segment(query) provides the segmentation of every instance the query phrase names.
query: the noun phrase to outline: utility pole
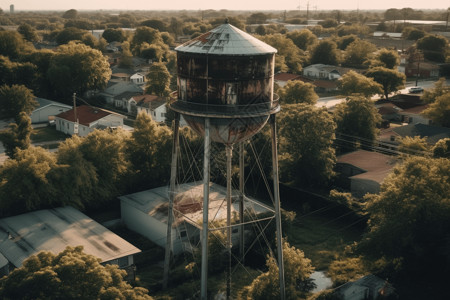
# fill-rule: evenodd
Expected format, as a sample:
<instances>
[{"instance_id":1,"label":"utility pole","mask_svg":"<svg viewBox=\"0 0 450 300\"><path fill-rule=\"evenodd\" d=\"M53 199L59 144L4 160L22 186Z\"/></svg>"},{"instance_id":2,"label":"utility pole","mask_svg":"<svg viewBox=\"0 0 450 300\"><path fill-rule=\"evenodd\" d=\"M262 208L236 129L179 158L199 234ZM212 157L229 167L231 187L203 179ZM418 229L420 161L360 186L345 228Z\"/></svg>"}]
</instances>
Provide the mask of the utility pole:
<instances>
[{"instance_id":1,"label":"utility pole","mask_svg":"<svg viewBox=\"0 0 450 300\"><path fill-rule=\"evenodd\" d=\"M78 135L78 119L77 115L76 98L76 93L73 93L73 102L74 118L74 134Z\"/></svg>"}]
</instances>

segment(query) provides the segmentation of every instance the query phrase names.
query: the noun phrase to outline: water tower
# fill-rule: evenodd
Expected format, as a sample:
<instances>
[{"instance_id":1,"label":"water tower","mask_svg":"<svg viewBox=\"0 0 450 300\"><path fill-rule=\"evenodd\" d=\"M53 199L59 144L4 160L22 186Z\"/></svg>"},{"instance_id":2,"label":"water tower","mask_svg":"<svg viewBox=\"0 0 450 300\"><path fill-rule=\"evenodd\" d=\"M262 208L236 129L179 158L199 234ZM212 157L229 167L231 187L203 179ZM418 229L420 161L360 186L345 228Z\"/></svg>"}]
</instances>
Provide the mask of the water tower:
<instances>
[{"instance_id":1,"label":"water tower","mask_svg":"<svg viewBox=\"0 0 450 300\"><path fill-rule=\"evenodd\" d=\"M240 188L243 195L243 142L258 132L270 120L272 132L272 147L275 211L277 234L278 262L280 273L280 286L282 298L284 298L284 274L281 231L280 204L279 200L277 148L275 114L280 110L277 96L273 92L275 54L277 50L226 22L206 33L177 47L178 89L176 99L170 103L170 107L176 113L174 132L174 145L172 155L172 168L169 198L169 206L168 237L171 235L172 214L177 160L179 115L181 114L189 126L204 138L203 186L203 218L201 236L202 254L201 277L201 299L206 299L208 250L208 225L210 169L210 142L224 143L226 147L227 169L227 247L230 258L229 269L227 273L227 297L230 297L231 255L231 162L233 145L240 143ZM168 238L166 248L166 261L164 275L165 285L167 280L171 246ZM240 221L243 221L243 207L240 207Z\"/></svg>"}]
</instances>

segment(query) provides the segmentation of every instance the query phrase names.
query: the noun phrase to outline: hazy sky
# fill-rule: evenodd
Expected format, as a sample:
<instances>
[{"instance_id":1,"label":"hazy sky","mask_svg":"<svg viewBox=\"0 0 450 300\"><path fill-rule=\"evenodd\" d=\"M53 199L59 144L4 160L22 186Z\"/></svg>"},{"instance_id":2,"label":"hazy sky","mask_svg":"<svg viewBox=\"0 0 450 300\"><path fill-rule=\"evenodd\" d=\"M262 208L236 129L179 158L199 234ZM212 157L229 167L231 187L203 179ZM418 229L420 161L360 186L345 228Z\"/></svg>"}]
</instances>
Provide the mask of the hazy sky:
<instances>
[{"instance_id":1,"label":"hazy sky","mask_svg":"<svg viewBox=\"0 0 450 300\"><path fill-rule=\"evenodd\" d=\"M96 0L11 0L7 2L0 0L0 6L5 12L9 11L10 4L14 4L16 11L25 10L67 10L73 8L79 10L96 10L101 9L108 10L112 9L123 10L154 10L171 9L175 10L184 9L193 10L206 9L251 10L295 10L300 6L301 10L305 10L309 1L309 10L327 10L331 9L348 10L355 10L359 7L360 10L398 8L410 7L414 9L445 9L450 7L450 0L432 0L428 1L422 0L343 0L274 0L270 1L266 0L225 0L227 1L184 0Z\"/></svg>"}]
</instances>

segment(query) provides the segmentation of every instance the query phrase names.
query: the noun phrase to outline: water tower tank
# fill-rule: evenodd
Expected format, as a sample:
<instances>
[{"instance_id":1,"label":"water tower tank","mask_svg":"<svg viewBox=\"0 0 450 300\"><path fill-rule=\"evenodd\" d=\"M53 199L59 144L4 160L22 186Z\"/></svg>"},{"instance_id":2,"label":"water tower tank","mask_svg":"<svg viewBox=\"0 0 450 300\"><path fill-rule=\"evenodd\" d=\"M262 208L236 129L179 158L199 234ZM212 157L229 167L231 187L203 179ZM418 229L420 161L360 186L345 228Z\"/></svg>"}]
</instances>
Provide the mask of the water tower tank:
<instances>
[{"instance_id":1,"label":"water tower tank","mask_svg":"<svg viewBox=\"0 0 450 300\"><path fill-rule=\"evenodd\" d=\"M270 46L226 22L214 29L177 47L178 82L177 99L169 105L174 110L182 114L188 125L198 133L204 135L205 118L210 118L210 134L211 140L229 145L247 139L260 130L266 123L270 115L279 111L278 97L273 93L274 65L276 49Z\"/></svg>"}]
</instances>

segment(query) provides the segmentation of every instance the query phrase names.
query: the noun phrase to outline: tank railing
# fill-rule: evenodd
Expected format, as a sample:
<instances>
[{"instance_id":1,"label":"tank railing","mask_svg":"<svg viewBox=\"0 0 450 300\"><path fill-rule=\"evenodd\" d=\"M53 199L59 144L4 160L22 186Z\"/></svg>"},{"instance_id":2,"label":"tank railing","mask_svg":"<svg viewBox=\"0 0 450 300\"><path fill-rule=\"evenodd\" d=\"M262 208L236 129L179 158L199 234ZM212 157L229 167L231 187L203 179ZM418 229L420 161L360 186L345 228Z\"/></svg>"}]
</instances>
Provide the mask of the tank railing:
<instances>
[{"instance_id":1,"label":"tank railing","mask_svg":"<svg viewBox=\"0 0 450 300\"><path fill-rule=\"evenodd\" d=\"M243 116L248 115L258 115L269 114L274 111L277 111L279 107L279 96L275 93L272 101L269 101L260 103L238 104L209 104L192 102L183 100L177 99L177 92L173 92L171 95L171 100L168 106L174 107L177 111L190 113L188 112L216 115L227 115L234 116L239 115Z\"/></svg>"}]
</instances>

